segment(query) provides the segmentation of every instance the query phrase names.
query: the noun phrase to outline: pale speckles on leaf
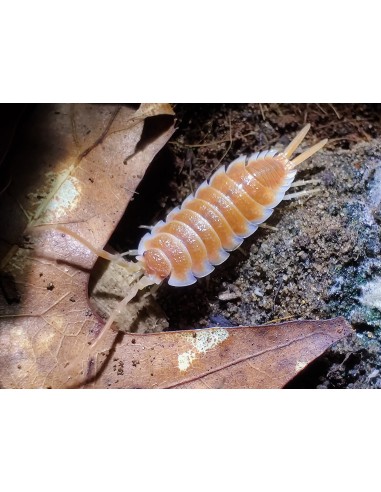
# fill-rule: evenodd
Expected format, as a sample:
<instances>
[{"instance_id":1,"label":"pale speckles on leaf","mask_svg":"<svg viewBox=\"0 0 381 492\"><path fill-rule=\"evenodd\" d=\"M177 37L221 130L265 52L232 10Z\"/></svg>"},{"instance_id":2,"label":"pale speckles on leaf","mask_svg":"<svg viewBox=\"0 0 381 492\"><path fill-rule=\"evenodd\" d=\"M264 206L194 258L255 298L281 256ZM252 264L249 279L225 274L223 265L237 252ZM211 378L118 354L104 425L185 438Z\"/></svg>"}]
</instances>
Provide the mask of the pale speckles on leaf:
<instances>
[{"instance_id":1,"label":"pale speckles on leaf","mask_svg":"<svg viewBox=\"0 0 381 492\"><path fill-rule=\"evenodd\" d=\"M228 338L229 334L227 329L209 329L207 330L201 330L192 334L186 333L185 332L184 337L189 344L190 342L196 351L190 350L179 355L178 358L178 366L180 371L184 371L188 369L197 356L197 353L202 353L204 354L218 345Z\"/></svg>"},{"instance_id":2,"label":"pale speckles on leaf","mask_svg":"<svg viewBox=\"0 0 381 492\"><path fill-rule=\"evenodd\" d=\"M191 342L198 352L206 353L209 350L221 343L228 338L229 334L226 329L210 329L206 330L203 330L199 332L196 332L195 337L191 336Z\"/></svg>"},{"instance_id":3,"label":"pale speckles on leaf","mask_svg":"<svg viewBox=\"0 0 381 492\"><path fill-rule=\"evenodd\" d=\"M79 180L74 177L69 175L67 171L56 175L54 180L53 193L50 193L43 201L38 208L35 214L35 220L42 223L47 222L59 221L60 218L65 216L76 209L79 203L81 194L81 186Z\"/></svg>"},{"instance_id":4,"label":"pale speckles on leaf","mask_svg":"<svg viewBox=\"0 0 381 492\"><path fill-rule=\"evenodd\" d=\"M304 361L298 361L296 364L295 368L295 372L297 373L302 370L307 366L308 362Z\"/></svg>"},{"instance_id":5,"label":"pale speckles on leaf","mask_svg":"<svg viewBox=\"0 0 381 492\"><path fill-rule=\"evenodd\" d=\"M80 187L79 182L76 178L72 177L68 177L57 192L52 198L48 204L46 210L46 214L52 213L56 219L66 214L77 206L79 199L81 190Z\"/></svg>"},{"instance_id":6,"label":"pale speckles on leaf","mask_svg":"<svg viewBox=\"0 0 381 492\"><path fill-rule=\"evenodd\" d=\"M188 351L183 353L178 356L178 366L180 371L186 371L190 366L195 359L196 358L196 354L191 350Z\"/></svg>"}]
</instances>

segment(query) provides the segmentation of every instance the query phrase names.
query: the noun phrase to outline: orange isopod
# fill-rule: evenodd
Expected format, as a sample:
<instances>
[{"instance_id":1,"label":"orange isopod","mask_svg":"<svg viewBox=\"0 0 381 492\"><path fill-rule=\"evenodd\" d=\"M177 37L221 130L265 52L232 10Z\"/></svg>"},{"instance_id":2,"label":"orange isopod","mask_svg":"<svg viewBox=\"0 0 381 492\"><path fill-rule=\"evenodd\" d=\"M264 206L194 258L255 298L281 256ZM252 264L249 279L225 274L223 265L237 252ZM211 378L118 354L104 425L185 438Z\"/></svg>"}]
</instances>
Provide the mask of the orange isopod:
<instances>
[{"instance_id":1,"label":"orange isopod","mask_svg":"<svg viewBox=\"0 0 381 492\"><path fill-rule=\"evenodd\" d=\"M324 139L292 160L292 156L308 132L310 125L306 125L282 153L272 150L255 153L249 156L240 156L227 166L222 166L207 180L202 183L194 194L189 195L181 205L170 212L165 221L159 221L150 232L144 235L139 244L137 260L141 263L147 282L159 284L168 278L168 284L174 286L187 286L196 282L198 278L206 276L229 257L229 253L239 247L245 238L253 234L261 223L267 220L292 184L296 174L295 167L320 150L328 142Z\"/></svg>"}]
</instances>

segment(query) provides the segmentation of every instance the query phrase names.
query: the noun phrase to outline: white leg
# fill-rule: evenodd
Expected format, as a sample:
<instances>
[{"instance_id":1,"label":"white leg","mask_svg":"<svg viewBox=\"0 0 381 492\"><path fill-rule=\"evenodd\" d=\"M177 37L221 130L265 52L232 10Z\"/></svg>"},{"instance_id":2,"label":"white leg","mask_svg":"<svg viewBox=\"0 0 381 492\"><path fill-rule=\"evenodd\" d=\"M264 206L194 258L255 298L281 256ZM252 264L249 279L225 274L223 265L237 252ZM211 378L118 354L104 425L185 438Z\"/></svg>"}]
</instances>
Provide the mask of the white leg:
<instances>
[{"instance_id":1,"label":"white leg","mask_svg":"<svg viewBox=\"0 0 381 492\"><path fill-rule=\"evenodd\" d=\"M273 231L278 231L278 228L277 228L273 226L271 226L265 223L259 224L259 228L267 229Z\"/></svg>"},{"instance_id":2,"label":"white leg","mask_svg":"<svg viewBox=\"0 0 381 492\"><path fill-rule=\"evenodd\" d=\"M148 231L152 231L152 230L154 227L155 226L141 225L139 226L138 227L138 228L150 230Z\"/></svg>"},{"instance_id":3,"label":"white leg","mask_svg":"<svg viewBox=\"0 0 381 492\"><path fill-rule=\"evenodd\" d=\"M310 190L306 190L294 193L288 194L284 196L284 200L289 200L302 197L309 196L319 193L319 192L323 190L320 188L315 188L317 189Z\"/></svg>"},{"instance_id":4,"label":"white leg","mask_svg":"<svg viewBox=\"0 0 381 492\"><path fill-rule=\"evenodd\" d=\"M290 186L290 188L295 187L303 186L309 184L318 184L322 181L316 179L312 179L310 180L301 180L293 182Z\"/></svg>"},{"instance_id":5,"label":"white leg","mask_svg":"<svg viewBox=\"0 0 381 492\"><path fill-rule=\"evenodd\" d=\"M129 250L120 254L119 256L121 257L128 256L137 256L138 254L138 250L136 249L131 249L133 250Z\"/></svg>"}]
</instances>

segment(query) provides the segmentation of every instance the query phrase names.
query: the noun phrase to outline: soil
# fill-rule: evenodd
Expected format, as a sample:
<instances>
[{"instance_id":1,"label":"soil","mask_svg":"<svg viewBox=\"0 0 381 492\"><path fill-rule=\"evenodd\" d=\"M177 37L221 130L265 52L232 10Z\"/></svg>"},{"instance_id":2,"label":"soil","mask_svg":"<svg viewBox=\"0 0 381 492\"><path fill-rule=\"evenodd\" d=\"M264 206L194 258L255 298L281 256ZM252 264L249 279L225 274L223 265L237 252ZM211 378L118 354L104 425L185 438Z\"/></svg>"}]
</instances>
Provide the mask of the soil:
<instances>
[{"instance_id":1,"label":"soil","mask_svg":"<svg viewBox=\"0 0 381 492\"><path fill-rule=\"evenodd\" d=\"M120 251L136 248L140 237L146 232L138 227L143 224L151 225L162 219L218 167L231 161L239 155L271 147L283 149L307 121L313 126L302 147L307 147L323 138L329 138L328 146L300 167L296 180L319 180L302 188L316 191L308 196L280 203L266 224L271 228L261 228L206 279L201 279L194 285L183 289L162 285L151 302L148 295L139 310L152 320L151 311L156 313L154 321L149 326L149 331L167 329L174 330L215 326L253 325L297 319L323 319L341 315L351 322L357 334L336 344L289 384L289 388L381 388L381 281L380 238L381 208L381 109L379 105L357 104L347 105L313 104L212 104L208 105L180 104L175 106L178 122L178 131L166 148L151 165L110 242L113 248ZM131 330L142 332L141 324Z\"/></svg>"}]
</instances>

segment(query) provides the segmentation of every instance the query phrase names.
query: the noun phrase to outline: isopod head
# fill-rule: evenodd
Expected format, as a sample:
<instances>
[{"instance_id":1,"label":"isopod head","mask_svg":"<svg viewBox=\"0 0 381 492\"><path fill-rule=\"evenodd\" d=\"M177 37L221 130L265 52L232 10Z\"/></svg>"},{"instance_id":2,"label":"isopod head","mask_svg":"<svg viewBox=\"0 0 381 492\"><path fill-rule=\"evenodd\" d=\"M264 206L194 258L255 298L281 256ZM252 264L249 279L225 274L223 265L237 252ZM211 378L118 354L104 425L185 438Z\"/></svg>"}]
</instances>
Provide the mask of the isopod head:
<instances>
[{"instance_id":1,"label":"isopod head","mask_svg":"<svg viewBox=\"0 0 381 492\"><path fill-rule=\"evenodd\" d=\"M151 249L147 249L142 255L137 257L138 261L142 264L146 276L156 284L160 284L163 280L169 277L171 273L171 265L169 261L163 252L158 249L153 248Z\"/></svg>"}]
</instances>

